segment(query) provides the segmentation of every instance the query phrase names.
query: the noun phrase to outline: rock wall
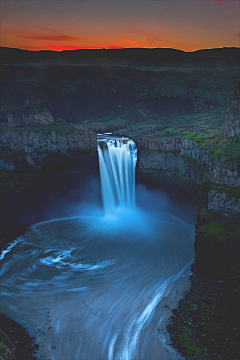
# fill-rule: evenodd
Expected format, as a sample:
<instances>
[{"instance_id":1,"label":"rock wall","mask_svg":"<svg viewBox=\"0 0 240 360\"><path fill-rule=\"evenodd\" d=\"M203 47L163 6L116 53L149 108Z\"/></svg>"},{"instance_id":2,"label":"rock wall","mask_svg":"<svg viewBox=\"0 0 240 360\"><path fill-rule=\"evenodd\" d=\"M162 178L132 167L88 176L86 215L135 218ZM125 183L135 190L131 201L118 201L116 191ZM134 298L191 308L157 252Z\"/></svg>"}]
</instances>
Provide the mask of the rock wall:
<instances>
[{"instance_id":1,"label":"rock wall","mask_svg":"<svg viewBox=\"0 0 240 360\"><path fill-rule=\"evenodd\" d=\"M204 173L204 167L199 166L197 162L188 157L182 156L177 153L165 152L160 152L154 151L148 150L150 151L142 151L139 161L139 166L141 170L151 169L158 170L162 170L173 173L174 172L178 172L192 180L193 180L199 185L201 184Z\"/></svg>"},{"instance_id":2,"label":"rock wall","mask_svg":"<svg viewBox=\"0 0 240 360\"><path fill-rule=\"evenodd\" d=\"M220 159L216 159L209 161L207 177L208 181L211 182L218 184L232 186L240 186L240 165L237 163L231 163L228 158L224 157Z\"/></svg>"},{"instance_id":3,"label":"rock wall","mask_svg":"<svg viewBox=\"0 0 240 360\"><path fill-rule=\"evenodd\" d=\"M208 208L213 210L218 213L220 213L227 217L232 218L237 218L240 214L240 188L239 190L239 194L234 196L225 191L221 191L213 189L210 189L208 193Z\"/></svg>"},{"instance_id":4,"label":"rock wall","mask_svg":"<svg viewBox=\"0 0 240 360\"><path fill-rule=\"evenodd\" d=\"M176 152L180 155L190 157L194 160L196 160L199 164L208 163L210 158L210 154L207 150L200 148L196 141L190 139L186 139L179 136L172 137L167 138L161 137L163 138L159 138L148 136L141 136L143 137L133 135L132 137L138 145L140 149L148 149L159 152L164 151L169 151Z\"/></svg>"},{"instance_id":5,"label":"rock wall","mask_svg":"<svg viewBox=\"0 0 240 360\"><path fill-rule=\"evenodd\" d=\"M46 169L47 171L53 169L57 170L64 169L73 169L78 167L77 162L77 158L75 152L91 150L95 150L97 142L96 134L86 129L78 129L68 126L66 131L62 133L56 130L49 130L43 126L39 129L43 131L33 131L26 127L15 131L15 129L0 134L0 171L4 172L23 171L41 170Z\"/></svg>"},{"instance_id":6,"label":"rock wall","mask_svg":"<svg viewBox=\"0 0 240 360\"><path fill-rule=\"evenodd\" d=\"M228 106L227 110L225 127L224 132L224 136L225 138L238 137L240 141L240 81L238 81L238 82L234 87L230 95Z\"/></svg>"},{"instance_id":7,"label":"rock wall","mask_svg":"<svg viewBox=\"0 0 240 360\"><path fill-rule=\"evenodd\" d=\"M237 200L239 196L236 192L230 196L231 191L224 191L224 187L229 187L236 190L240 185L240 166L237 162L233 163L226 156L219 159L212 159L210 152L205 149L200 147L196 141L179 137L165 138L157 138L153 136L134 136L134 134L126 134L136 142L140 150L139 163L140 170L145 173L152 170L157 171L163 171L168 172L172 177L176 172L185 177L190 179L200 186L205 185L204 191L208 193L208 199L207 206L213 210L222 212L227 216L232 216L231 214L236 212L240 213L240 202ZM212 185L215 191L209 191ZM229 209L226 212L225 208Z\"/></svg>"},{"instance_id":8,"label":"rock wall","mask_svg":"<svg viewBox=\"0 0 240 360\"><path fill-rule=\"evenodd\" d=\"M10 151L15 152L23 152L30 153L46 151L66 151L76 149L92 149L96 148L97 141L96 138L96 134L89 131L85 129L77 129L71 128L71 130L64 133L59 133L53 130L48 133L39 131L39 132L28 130L26 127L26 130L14 131L8 131L4 133L0 134L0 152L6 152Z\"/></svg>"}]
</instances>

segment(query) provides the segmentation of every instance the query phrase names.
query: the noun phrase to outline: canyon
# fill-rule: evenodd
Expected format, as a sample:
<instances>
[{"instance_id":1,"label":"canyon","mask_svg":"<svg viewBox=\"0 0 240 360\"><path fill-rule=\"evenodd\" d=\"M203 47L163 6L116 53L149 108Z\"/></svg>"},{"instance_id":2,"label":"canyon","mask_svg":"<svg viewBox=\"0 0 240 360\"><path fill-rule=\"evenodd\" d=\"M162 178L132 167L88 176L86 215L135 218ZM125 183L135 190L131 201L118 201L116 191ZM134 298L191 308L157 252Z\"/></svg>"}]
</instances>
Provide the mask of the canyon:
<instances>
[{"instance_id":1,"label":"canyon","mask_svg":"<svg viewBox=\"0 0 240 360\"><path fill-rule=\"evenodd\" d=\"M71 178L71 184L80 186L98 174L97 145L97 133L111 132L117 136L126 136L134 141L138 147L137 181L151 186L160 187L183 202L195 204L199 213L196 222L195 251L194 271L217 281L224 281L240 275L240 141L240 81L236 82L236 73L232 70L226 70L225 78L221 79L218 66L206 69L206 76L210 82L200 82L201 75L197 63L198 59L184 61L181 55L176 62L181 63L181 71L176 70L173 58L170 68L153 69L152 61L144 64L152 68L142 71L143 63L139 64L137 69L132 67L132 59L111 59L112 63L105 67L95 63L88 67L84 79L79 80L86 69L73 70L73 61L66 66L63 78L56 80L62 65L54 69L45 64L27 66L22 64L9 64L3 78L5 89L2 99L0 133L0 177L2 201L1 211L9 214L13 212L7 204L16 198L20 204L26 194L33 195L32 184L42 184L48 188L47 196L54 191L56 178ZM20 85L24 84L22 93L18 96L19 86L10 82L16 75ZM217 90L226 79L227 86L223 92ZM224 60L236 66L234 57ZM67 78L72 79L77 73L76 82L66 82ZM54 70L50 80L46 80L52 69ZM219 61L223 64L223 59L217 60L213 57L211 61ZM182 70L183 62L188 70ZM62 187L69 186L65 180ZM2 65L1 70L5 71L6 65ZM82 67L86 66L84 57ZM201 61L210 61L202 57ZM105 112L108 103L110 108ZM30 61L36 62L39 58ZM82 192L86 191L83 185Z\"/></svg>"},{"instance_id":2,"label":"canyon","mask_svg":"<svg viewBox=\"0 0 240 360\"><path fill-rule=\"evenodd\" d=\"M125 126L113 125L111 130L115 135L128 137L134 140L137 145L139 154L138 167L140 178L154 178L154 183L165 184L172 183L176 192L181 192L183 197L190 189L194 189L194 193L188 194L201 201L205 207L230 219L240 219L240 175L239 154L237 150L234 156L228 155L226 150L233 148L238 150L239 138L240 90L240 81L234 87L230 95L227 109L222 143L217 143L217 149L214 154L210 148L192 139L179 136L168 136L161 134L152 133L147 126L137 130L135 124L125 124ZM98 123L96 130L92 124L84 126L73 124L59 124L53 123L46 125L44 120L40 126L38 121L33 125L16 126L10 121L9 125L4 125L4 130L0 134L0 149L1 153L0 166L1 171L5 173L14 173L20 171L28 171L33 172L54 169L57 157L58 170L76 170L76 162L71 165L71 158L81 157L83 151L85 159L90 155L92 159L97 146L96 131L107 130L107 125ZM204 251L196 250L196 264L204 264L204 259L200 259L200 254L206 256L206 248ZM228 261L228 266L231 276L236 274L235 267ZM239 251L234 248L233 253L239 257ZM224 261L215 265L220 269L223 265ZM44 116L44 113L40 112L38 119ZM204 272L203 265L198 266ZM200 246L199 240L195 245ZM220 150L220 155L215 154ZM180 176L183 181L179 181Z\"/></svg>"}]
</instances>

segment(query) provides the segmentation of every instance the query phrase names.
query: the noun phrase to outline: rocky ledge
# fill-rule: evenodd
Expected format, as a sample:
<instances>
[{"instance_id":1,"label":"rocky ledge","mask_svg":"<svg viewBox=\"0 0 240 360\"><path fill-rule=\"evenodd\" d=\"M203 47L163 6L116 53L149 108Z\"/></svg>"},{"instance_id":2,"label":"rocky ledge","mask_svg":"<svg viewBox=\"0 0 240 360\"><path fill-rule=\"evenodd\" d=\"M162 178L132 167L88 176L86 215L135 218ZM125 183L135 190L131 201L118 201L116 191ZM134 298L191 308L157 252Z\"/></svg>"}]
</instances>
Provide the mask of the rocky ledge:
<instances>
[{"instance_id":1,"label":"rocky ledge","mask_svg":"<svg viewBox=\"0 0 240 360\"><path fill-rule=\"evenodd\" d=\"M29 171L42 170L51 163L54 169L57 163L59 168L62 161L62 167L64 168L66 162L70 165L75 157L77 152L87 151L96 149L96 134L86 129L81 129L71 125L26 126L10 129L5 125L0 128L0 171L4 172Z\"/></svg>"},{"instance_id":2,"label":"rocky ledge","mask_svg":"<svg viewBox=\"0 0 240 360\"><path fill-rule=\"evenodd\" d=\"M240 352L239 348L240 338L240 313L239 309L240 295L240 284L239 277L235 277L224 281L218 281L207 278L193 268L190 278L191 285L190 289L178 303L178 308L174 310L169 322L168 329L171 340L171 345L175 347L186 360L236 360L240 359Z\"/></svg>"},{"instance_id":3,"label":"rocky ledge","mask_svg":"<svg viewBox=\"0 0 240 360\"><path fill-rule=\"evenodd\" d=\"M46 127L42 126L33 128L29 127L18 128L18 131L6 131L0 134L0 152L20 152L31 153L47 151L57 151L61 152L76 149L92 149L96 148L96 134L86 129L81 129L68 125L63 125L63 127L53 126L55 127Z\"/></svg>"}]
</instances>

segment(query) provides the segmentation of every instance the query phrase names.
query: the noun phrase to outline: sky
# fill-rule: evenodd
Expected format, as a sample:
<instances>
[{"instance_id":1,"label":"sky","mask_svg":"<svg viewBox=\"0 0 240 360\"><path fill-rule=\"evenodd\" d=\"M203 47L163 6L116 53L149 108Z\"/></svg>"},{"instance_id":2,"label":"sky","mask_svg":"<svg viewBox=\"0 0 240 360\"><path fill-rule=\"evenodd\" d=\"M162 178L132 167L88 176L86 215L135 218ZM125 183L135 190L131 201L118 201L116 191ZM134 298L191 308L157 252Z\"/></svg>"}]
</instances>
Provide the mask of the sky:
<instances>
[{"instance_id":1,"label":"sky","mask_svg":"<svg viewBox=\"0 0 240 360\"><path fill-rule=\"evenodd\" d=\"M136 0L132 1L126 0L110 0L106 1L96 0L5 0L0 0L1 18L0 38L1 46L13 47L31 50L65 50L91 48L119 48L134 47L157 48L161 47L178 49L186 51L192 51L204 48L233 47L240 47L240 0Z\"/></svg>"}]
</instances>

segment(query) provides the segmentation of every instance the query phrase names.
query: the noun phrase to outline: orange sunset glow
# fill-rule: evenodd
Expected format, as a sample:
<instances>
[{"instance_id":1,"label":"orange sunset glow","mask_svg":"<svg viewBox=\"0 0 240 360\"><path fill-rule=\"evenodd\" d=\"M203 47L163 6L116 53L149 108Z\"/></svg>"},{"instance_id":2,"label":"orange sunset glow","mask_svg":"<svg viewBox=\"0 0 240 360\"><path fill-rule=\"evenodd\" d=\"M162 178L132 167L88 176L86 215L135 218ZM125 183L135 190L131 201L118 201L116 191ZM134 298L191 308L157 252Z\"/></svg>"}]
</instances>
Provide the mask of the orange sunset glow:
<instances>
[{"instance_id":1,"label":"orange sunset glow","mask_svg":"<svg viewBox=\"0 0 240 360\"><path fill-rule=\"evenodd\" d=\"M13 0L2 2L2 9L1 46L13 47L31 50L61 50L113 48L117 49L131 47L155 48L159 47L176 48L187 51L191 51L204 48L239 46L240 39L239 20L239 0L182 0L176 1L172 0L166 1L88 1L35 1Z\"/></svg>"}]
</instances>

